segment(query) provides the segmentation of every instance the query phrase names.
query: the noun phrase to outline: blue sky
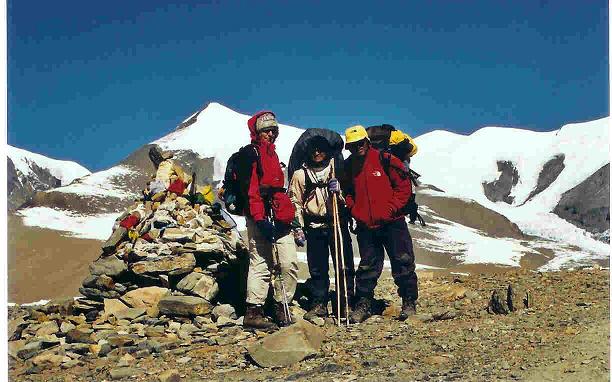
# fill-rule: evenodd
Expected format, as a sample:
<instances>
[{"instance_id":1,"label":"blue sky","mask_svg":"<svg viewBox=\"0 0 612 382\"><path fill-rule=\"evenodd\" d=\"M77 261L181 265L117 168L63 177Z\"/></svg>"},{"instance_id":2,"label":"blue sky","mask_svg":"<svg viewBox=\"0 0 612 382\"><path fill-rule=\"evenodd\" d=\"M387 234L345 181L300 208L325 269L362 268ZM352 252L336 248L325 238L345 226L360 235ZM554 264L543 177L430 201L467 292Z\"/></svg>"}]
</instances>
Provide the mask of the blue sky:
<instances>
[{"instance_id":1,"label":"blue sky","mask_svg":"<svg viewBox=\"0 0 612 382\"><path fill-rule=\"evenodd\" d=\"M482 126L509 126L544 131L556 129L566 123L590 120L609 115L608 40L608 1L512 1L288 2L220 1L216 2L122 1L109 0L102 2L9 0L7 5L8 41L8 144L56 158L75 160L93 171L109 167L140 146L169 133L180 122L212 100L249 115L261 109L272 109L282 123L303 127L325 127L340 131L353 124L390 123L415 136L440 128L468 135Z\"/></svg>"}]
</instances>

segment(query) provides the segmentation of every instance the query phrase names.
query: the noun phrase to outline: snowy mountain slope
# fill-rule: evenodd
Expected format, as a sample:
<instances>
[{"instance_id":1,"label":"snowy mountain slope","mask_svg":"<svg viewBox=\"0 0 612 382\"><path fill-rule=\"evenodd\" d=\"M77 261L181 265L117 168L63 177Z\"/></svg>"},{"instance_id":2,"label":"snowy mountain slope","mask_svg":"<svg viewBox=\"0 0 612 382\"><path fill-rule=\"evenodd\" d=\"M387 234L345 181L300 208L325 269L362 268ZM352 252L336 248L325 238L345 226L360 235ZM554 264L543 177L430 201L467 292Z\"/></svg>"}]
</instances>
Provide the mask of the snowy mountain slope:
<instances>
[{"instance_id":1,"label":"snowy mountain slope","mask_svg":"<svg viewBox=\"0 0 612 382\"><path fill-rule=\"evenodd\" d=\"M419 149L418 155L413 158L412 167L422 175L421 181L441 188L450 196L473 199L484 206L502 214L518 225L526 233L580 246L585 252L602 256L609 255L610 248L608 244L594 240L590 234L560 218L552 212L564 193L578 185L609 162L609 139L610 117L593 121L566 125L555 132L536 132L518 129L491 127L482 128L469 136L460 136L447 132L435 131L416 138ZM501 161L511 162L519 177L517 184L513 186L510 195L515 198L512 204L489 201L483 190L483 183L492 182L500 176L497 165ZM542 191L526 201L537 185L540 173L547 162L560 154L564 156L564 167L556 179ZM609 200L607 206L609 212Z\"/></svg>"},{"instance_id":2,"label":"snowy mountain slope","mask_svg":"<svg viewBox=\"0 0 612 382\"><path fill-rule=\"evenodd\" d=\"M77 163L72 161L57 160L8 145L7 146L8 158L10 158L14 164L16 170L23 176L27 177L36 175L33 169L34 166L37 166L48 171L51 175L60 180L62 186L70 183L75 179L92 173L84 167Z\"/></svg>"},{"instance_id":3,"label":"snowy mountain slope","mask_svg":"<svg viewBox=\"0 0 612 382\"><path fill-rule=\"evenodd\" d=\"M609 245L593 240L587 232L570 224L550 213L564 192L581 182L607 162L608 119L581 124L568 125L556 132L542 133L522 130L490 127L481 129L469 137L444 131L435 131L416 138L420 151L413 159L412 167L422 175L422 182L443 189L445 193L422 189L422 203L425 218L434 220L432 226L421 229L417 227L411 228L418 234L414 245L422 251L416 256L427 257L426 265L445 266L449 264L477 262L517 265L524 255L535 256L540 248L546 248L566 259L555 263L561 266L583 259L601 258L609 252ZM85 177L69 186L38 194L40 203L20 212L27 224L59 229L64 227L78 237L106 238L97 224L83 224L87 216L97 222L110 221L133 201L152 174L147 154L149 145L144 145L115 167ZM188 162L179 163L206 168L200 179L222 180L227 161L231 154L250 141L247 125L248 115L238 113L217 103L212 103L183 121L177 129L152 143L175 152L175 158L190 158ZM493 181L499 177L497 161L510 161L517 170L520 179L510 192L515 198L512 205L492 202L484 195L482 183ZM522 205L537 185L541 167L557 154L564 154L564 167L558 177L538 194ZM294 143L304 130L281 124L277 147L281 161L287 163ZM509 222L495 218L496 224L474 224L473 219L482 219L482 209L504 215ZM513 231L512 223L516 223L525 232L539 237L522 239L513 234L497 234ZM537 248L524 242L538 240ZM445 256L457 260L450 263L441 258ZM441 202L452 198L463 203ZM426 197L426 193L433 193L435 197ZM452 205L452 209L437 207Z\"/></svg>"},{"instance_id":4,"label":"snowy mountain slope","mask_svg":"<svg viewBox=\"0 0 612 382\"><path fill-rule=\"evenodd\" d=\"M196 118L195 122L191 122L187 127L181 128L151 143L157 144L165 150L191 150L197 153L202 157L214 157L214 181L223 179L227 161L233 152L237 151L241 147L251 142L247 122L250 116L238 113L218 103L211 103L199 113L190 117L186 121ZM277 152L281 161L287 164L294 144L304 130L296 127L280 124L279 129L279 136L276 142ZM280 123L283 116L277 116Z\"/></svg>"},{"instance_id":5,"label":"snowy mountain slope","mask_svg":"<svg viewBox=\"0 0 612 382\"><path fill-rule=\"evenodd\" d=\"M8 207L9 211L15 210L28 200L38 191L51 189L59 186L68 184L77 178L90 174L89 170L74 162L58 160L7 145L7 177Z\"/></svg>"}]
</instances>

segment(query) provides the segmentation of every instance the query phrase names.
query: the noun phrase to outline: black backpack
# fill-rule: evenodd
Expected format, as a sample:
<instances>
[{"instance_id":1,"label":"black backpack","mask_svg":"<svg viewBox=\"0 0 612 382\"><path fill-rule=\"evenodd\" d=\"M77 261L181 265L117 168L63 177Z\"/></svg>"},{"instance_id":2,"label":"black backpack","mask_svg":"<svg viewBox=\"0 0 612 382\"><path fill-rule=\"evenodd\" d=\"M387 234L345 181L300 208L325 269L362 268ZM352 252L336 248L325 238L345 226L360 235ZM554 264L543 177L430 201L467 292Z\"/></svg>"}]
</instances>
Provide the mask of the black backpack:
<instances>
[{"instance_id":1,"label":"black backpack","mask_svg":"<svg viewBox=\"0 0 612 382\"><path fill-rule=\"evenodd\" d=\"M262 177L261 161L256 145L250 144L240 148L239 150L231 155L228 161L224 177L222 199L228 212L235 215L245 215L248 204L248 192L251 178L252 164L256 161L258 175Z\"/></svg>"},{"instance_id":2,"label":"black backpack","mask_svg":"<svg viewBox=\"0 0 612 382\"><path fill-rule=\"evenodd\" d=\"M386 124L371 126L366 129L371 144L375 149L387 151L389 148L389 144L390 136L392 131L396 130L394 126Z\"/></svg>"}]
</instances>

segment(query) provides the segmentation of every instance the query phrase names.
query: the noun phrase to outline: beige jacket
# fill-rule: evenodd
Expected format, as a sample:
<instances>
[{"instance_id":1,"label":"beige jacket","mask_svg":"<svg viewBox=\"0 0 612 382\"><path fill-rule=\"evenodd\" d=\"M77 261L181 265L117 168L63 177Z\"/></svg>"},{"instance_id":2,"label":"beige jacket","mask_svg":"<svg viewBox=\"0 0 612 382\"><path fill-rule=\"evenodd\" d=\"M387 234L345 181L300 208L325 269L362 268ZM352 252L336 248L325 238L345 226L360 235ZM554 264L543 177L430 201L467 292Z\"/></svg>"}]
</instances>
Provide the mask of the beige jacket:
<instances>
[{"instance_id":1,"label":"beige jacket","mask_svg":"<svg viewBox=\"0 0 612 382\"><path fill-rule=\"evenodd\" d=\"M305 165L301 168L295 171L292 177L289 188L289 196L296 209L296 218L301 228L305 226L305 215L316 217L327 217L329 212L329 216L331 216L332 206L332 199L329 194L327 187L313 187L313 191L308 195L304 195L305 192L306 176L309 176L312 183L324 182L326 184L331 178L331 164L323 168L309 168ZM317 228L328 226L325 223L310 222L308 227ZM340 193L338 202L344 204L344 199Z\"/></svg>"}]
</instances>

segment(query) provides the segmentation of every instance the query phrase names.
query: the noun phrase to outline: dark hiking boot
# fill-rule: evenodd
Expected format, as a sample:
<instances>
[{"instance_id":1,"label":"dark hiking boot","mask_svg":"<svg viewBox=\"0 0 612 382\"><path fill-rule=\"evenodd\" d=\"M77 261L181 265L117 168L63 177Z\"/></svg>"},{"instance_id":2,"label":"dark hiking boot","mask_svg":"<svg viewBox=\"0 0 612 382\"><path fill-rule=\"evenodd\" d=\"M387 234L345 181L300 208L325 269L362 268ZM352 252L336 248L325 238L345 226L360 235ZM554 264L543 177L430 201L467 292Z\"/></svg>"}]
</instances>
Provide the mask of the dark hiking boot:
<instances>
[{"instance_id":1,"label":"dark hiking boot","mask_svg":"<svg viewBox=\"0 0 612 382\"><path fill-rule=\"evenodd\" d=\"M276 302L274 307L276 322L280 327L288 326L296 322L292 320L291 320L286 316L284 306L282 302Z\"/></svg>"},{"instance_id":2,"label":"dark hiking boot","mask_svg":"<svg viewBox=\"0 0 612 382\"><path fill-rule=\"evenodd\" d=\"M398 320L403 321L407 319L409 317L416 314L416 303L413 299L403 298L402 301L402 307Z\"/></svg>"},{"instance_id":3,"label":"dark hiking boot","mask_svg":"<svg viewBox=\"0 0 612 382\"><path fill-rule=\"evenodd\" d=\"M321 317L323 318L327 317L328 313L327 305L322 303L317 303L305 314L303 318L308 321L310 321L315 318L317 317Z\"/></svg>"},{"instance_id":4,"label":"dark hiking boot","mask_svg":"<svg viewBox=\"0 0 612 382\"><path fill-rule=\"evenodd\" d=\"M263 311L263 307L258 305L247 305L246 312L244 317L243 326L248 329L257 329L267 331L272 331L278 329L278 326L266 317L264 315Z\"/></svg>"},{"instance_id":5,"label":"dark hiking boot","mask_svg":"<svg viewBox=\"0 0 612 382\"><path fill-rule=\"evenodd\" d=\"M364 321L371 316L371 300L367 298L361 298L357 303L354 309L350 315L350 321L353 323L360 323Z\"/></svg>"}]
</instances>

